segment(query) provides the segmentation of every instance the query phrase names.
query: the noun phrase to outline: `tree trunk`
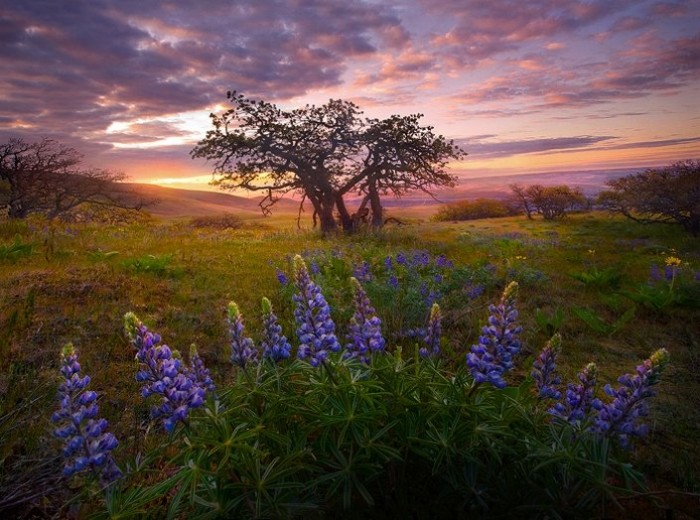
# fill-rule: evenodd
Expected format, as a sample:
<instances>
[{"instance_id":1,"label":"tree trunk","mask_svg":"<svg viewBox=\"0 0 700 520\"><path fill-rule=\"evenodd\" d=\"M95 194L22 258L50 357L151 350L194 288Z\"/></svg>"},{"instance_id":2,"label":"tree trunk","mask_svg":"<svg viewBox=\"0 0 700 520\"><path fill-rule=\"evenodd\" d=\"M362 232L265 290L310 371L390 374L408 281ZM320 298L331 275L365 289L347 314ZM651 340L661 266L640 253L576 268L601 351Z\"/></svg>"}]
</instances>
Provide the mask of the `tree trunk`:
<instances>
[{"instance_id":1,"label":"tree trunk","mask_svg":"<svg viewBox=\"0 0 700 520\"><path fill-rule=\"evenodd\" d=\"M332 194L329 196L325 196L320 202L317 210L320 222L321 230L324 235L336 231L337 225L333 213L336 200Z\"/></svg>"},{"instance_id":2,"label":"tree trunk","mask_svg":"<svg viewBox=\"0 0 700 520\"><path fill-rule=\"evenodd\" d=\"M370 205L372 214L371 223L372 228L377 229L383 227L383 211L379 194L374 183L370 183L368 186L368 193L370 200Z\"/></svg>"},{"instance_id":3,"label":"tree trunk","mask_svg":"<svg viewBox=\"0 0 700 520\"><path fill-rule=\"evenodd\" d=\"M349 233L354 232L353 220L346 207L343 199L342 195L336 195L336 205L344 232Z\"/></svg>"}]
</instances>

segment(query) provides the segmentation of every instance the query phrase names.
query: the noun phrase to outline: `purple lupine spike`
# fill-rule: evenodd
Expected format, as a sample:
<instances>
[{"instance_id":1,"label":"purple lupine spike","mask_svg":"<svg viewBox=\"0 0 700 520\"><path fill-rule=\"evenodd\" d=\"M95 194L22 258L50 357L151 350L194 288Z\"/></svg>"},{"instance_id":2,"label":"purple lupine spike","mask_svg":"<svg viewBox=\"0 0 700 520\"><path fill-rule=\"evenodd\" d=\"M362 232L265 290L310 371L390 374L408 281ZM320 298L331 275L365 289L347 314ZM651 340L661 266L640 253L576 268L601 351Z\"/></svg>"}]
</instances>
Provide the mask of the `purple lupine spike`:
<instances>
[{"instance_id":1,"label":"purple lupine spike","mask_svg":"<svg viewBox=\"0 0 700 520\"><path fill-rule=\"evenodd\" d=\"M568 383L564 401L555 403L548 412L558 418L575 425L581 424L590 414L594 397L595 389L597 382L597 366L593 363L589 363L577 376L579 384Z\"/></svg>"},{"instance_id":2,"label":"purple lupine spike","mask_svg":"<svg viewBox=\"0 0 700 520\"><path fill-rule=\"evenodd\" d=\"M355 311L349 325L350 331L348 338L350 341L346 346L345 358L355 357L366 363L369 363L371 353L384 351L385 345L385 340L382 335L381 330L381 322L370 302L368 297L357 278L352 277L351 282L352 286L354 307Z\"/></svg>"},{"instance_id":3,"label":"purple lupine spike","mask_svg":"<svg viewBox=\"0 0 700 520\"><path fill-rule=\"evenodd\" d=\"M612 401L606 404L597 399L593 401L592 405L598 412L591 429L595 433L611 438L615 438L623 448L629 447L632 438L644 436L648 430L648 425L644 424L640 419L648 415L648 399L657 393L652 387L658 383L661 375L669 360L669 352L665 349L659 349L648 359L636 367L636 374L626 374L617 379L621 386L614 390L610 385L606 385L605 393L612 397Z\"/></svg>"},{"instance_id":4,"label":"purple lupine spike","mask_svg":"<svg viewBox=\"0 0 700 520\"><path fill-rule=\"evenodd\" d=\"M235 365L244 369L249 364L257 364L258 352L255 347L252 339L244 335L244 326L241 313L236 303L232 301L228 305L228 319L231 349L231 354L230 361Z\"/></svg>"},{"instance_id":5,"label":"purple lupine spike","mask_svg":"<svg viewBox=\"0 0 700 520\"><path fill-rule=\"evenodd\" d=\"M282 327L279 325L278 320L272 309L272 305L269 299L265 298L262 299L263 317L263 337L261 341L261 345L263 352L263 357L270 359L274 362L289 358L291 351L291 346L287 340L286 336L282 335Z\"/></svg>"},{"instance_id":6,"label":"purple lupine spike","mask_svg":"<svg viewBox=\"0 0 700 520\"><path fill-rule=\"evenodd\" d=\"M287 275L280 269L276 269L276 276L278 281L282 286L286 286L287 285L289 281Z\"/></svg>"},{"instance_id":7,"label":"purple lupine spike","mask_svg":"<svg viewBox=\"0 0 700 520\"><path fill-rule=\"evenodd\" d=\"M353 275L358 281L363 282L368 282L371 278L370 265L367 261L363 261L360 265L355 266L353 270Z\"/></svg>"},{"instance_id":8,"label":"purple lupine spike","mask_svg":"<svg viewBox=\"0 0 700 520\"><path fill-rule=\"evenodd\" d=\"M190 370L183 366L177 351L173 352L167 345L160 343L161 337L157 334L151 333L138 319L134 313L128 313L125 317L125 328L134 346L137 350L136 358L140 363L140 369L135 377L137 381L144 383L141 390L141 394L145 399L155 394L161 397L160 406L151 408L151 416L154 420L161 419L164 427L171 434L178 422L186 423L191 409L201 407L204 403L207 389L192 378Z\"/></svg>"},{"instance_id":9,"label":"purple lupine spike","mask_svg":"<svg viewBox=\"0 0 700 520\"><path fill-rule=\"evenodd\" d=\"M466 355L466 362L475 381L479 384L488 382L499 388L504 388L507 384L502 375L513 367L513 358L520 350L520 342L517 338L523 328L515 325L518 314L514 304L518 286L517 282L511 282L506 288L498 305L490 305L489 310L491 314L488 320L488 325L483 327L478 344L471 347L471 352Z\"/></svg>"},{"instance_id":10,"label":"purple lupine spike","mask_svg":"<svg viewBox=\"0 0 700 520\"><path fill-rule=\"evenodd\" d=\"M440 354L441 326L441 313L439 305L437 303L433 303L431 309L427 327L423 338L424 342L424 346L419 349L419 354L422 358L435 357Z\"/></svg>"},{"instance_id":11,"label":"purple lupine spike","mask_svg":"<svg viewBox=\"0 0 700 520\"><path fill-rule=\"evenodd\" d=\"M404 252L399 252L396 256L396 262L397 264L406 266L408 265L408 261Z\"/></svg>"},{"instance_id":12,"label":"purple lupine spike","mask_svg":"<svg viewBox=\"0 0 700 520\"><path fill-rule=\"evenodd\" d=\"M78 357L73 345L69 343L62 350L62 365L60 370L64 380L59 389L58 394L60 409L52 415L52 421L58 425L53 434L64 441L63 453L65 460L63 474L69 477L87 468L100 478L101 483L106 485L122 475L113 458L111 452L119 444L112 433L107 432L108 422L102 418L98 418L97 394L93 391L85 390L90 381L89 376L80 377L81 366L78 361Z\"/></svg>"},{"instance_id":13,"label":"purple lupine spike","mask_svg":"<svg viewBox=\"0 0 700 520\"><path fill-rule=\"evenodd\" d=\"M309 359L309 363L315 367L320 365L328 356L329 352L338 352L341 347L335 335L335 325L330 314L330 308L323 295L320 288L311 279L305 263L300 255L296 255L294 259L294 282L298 291L293 297L296 307L294 313L295 320L297 324L297 333L300 343L297 355L299 359Z\"/></svg>"},{"instance_id":14,"label":"purple lupine spike","mask_svg":"<svg viewBox=\"0 0 700 520\"><path fill-rule=\"evenodd\" d=\"M202 388L207 392L215 393L215 385L211 377L209 369L206 368L202 359L199 355L195 344L192 344L190 348L190 360L188 374L194 383Z\"/></svg>"},{"instance_id":15,"label":"purple lupine spike","mask_svg":"<svg viewBox=\"0 0 700 520\"><path fill-rule=\"evenodd\" d=\"M558 388L562 381L556 372L556 360L561 348L561 335L557 333L547 343L533 363L533 369L531 374L535 382L539 399L548 399L559 400L561 397L561 393Z\"/></svg>"},{"instance_id":16,"label":"purple lupine spike","mask_svg":"<svg viewBox=\"0 0 700 520\"><path fill-rule=\"evenodd\" d=\"M384 260L384 266L386 271L388 272L393 270L393 260L391 256L386 256Z\"/></svg>"},{"instance_id":17,"label":"purple lupine spike","mask_svg":"<svg viewBox=\"0 0 700 520\"><path fill-rule=\"evenodd\" d=\"M388 283L388 284L391 288L395 290L398 289L399 283L399 281L397 277L392 273L389 278Z\"/></svg>"}]
</instances>

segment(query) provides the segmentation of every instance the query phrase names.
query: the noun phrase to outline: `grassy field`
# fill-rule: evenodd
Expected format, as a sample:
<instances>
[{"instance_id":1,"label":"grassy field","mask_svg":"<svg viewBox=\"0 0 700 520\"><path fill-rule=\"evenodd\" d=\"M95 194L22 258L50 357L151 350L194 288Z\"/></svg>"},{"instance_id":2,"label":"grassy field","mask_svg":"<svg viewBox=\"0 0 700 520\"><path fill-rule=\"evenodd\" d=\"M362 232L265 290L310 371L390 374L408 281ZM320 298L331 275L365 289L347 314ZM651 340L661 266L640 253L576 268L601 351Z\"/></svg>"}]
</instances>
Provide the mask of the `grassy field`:
<instances>
[{"instance_id":1,"label":"grassy field","mask_svg":"<svg viewBox=\"0 0 700 520\"><path fill-rule=\"evenodd\" d=\"M365 261L378 279L385 257L427 251L433 259L441 255L452 261L463 277L448 273L438 282L434 272L423 273L430 289L442 290L444 357L451 363L464 363L464 355L477 340L490 303L495 302L509 280L520 282L519 308L525 348L512 379L514 385L528 376L529 362L555 331L564 339L558 368L568 381L589 361L598 363L601 381L612 383L658 348L667 348L672 358L651 408L651 432L628 457L646 476L653 491L679 514L689 514L699 501L689 493L700 493L700 445L697 434L700 423L700 242L669 226L642 226L596 212L572 216L560 222L529 221L521 217L454 223L417 220L376 233L325 239L312 230L297 230L290 217L244 222L234 230L202 226L183 220L116 226L46 224L39 222L0 222L0 510L23 517L54 517L76 513L60 476L61 463L50 420L59 379L59 353L64 343L73 342L100 398L100 408L120 442L118 462L132 460L156 441L147 432L148 408L138 394L133 350L123 332L123 315L132 310L170 346L186 352L194 342L219 386L233 380L225 316L228 301L237 301L252 337L259 335L260 297L270 297L286 332L294 344L290 292L277 281L277 269L289 271L289 258L298 253L320 265L319 283L325 290L343 334L349 311L343 300L353 266ZM387 329L390 351L400 345L408 352L416 344L406 330L422 325L430 308L415 293L386 293L378 281L370 295ZM668 281L664 268L668 257L681 259ZM649 282L653 264L658 267L660 280Z\"/></svg>"}]
</instances>

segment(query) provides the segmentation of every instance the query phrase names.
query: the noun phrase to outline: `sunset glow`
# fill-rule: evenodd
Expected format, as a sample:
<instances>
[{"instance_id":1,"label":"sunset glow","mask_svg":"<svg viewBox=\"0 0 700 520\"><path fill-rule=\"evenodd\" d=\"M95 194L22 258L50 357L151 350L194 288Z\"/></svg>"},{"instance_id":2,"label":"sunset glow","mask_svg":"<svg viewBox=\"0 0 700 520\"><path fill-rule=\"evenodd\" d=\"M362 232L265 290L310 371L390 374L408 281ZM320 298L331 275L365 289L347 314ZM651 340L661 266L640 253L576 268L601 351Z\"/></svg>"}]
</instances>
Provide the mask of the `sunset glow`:
<instances>
[{"instance_id":1,"label":"sunset glow","mask_svg":"<svg viewBox=\"0 0 700 520\"><path fill-rule=\"evenodd\" d=\"M81 151L89 164L123 171L135 181L209 190L210 165L190 158L188 153L209 128L209 113L226 110L225 93L230 89L289 108L340 98L355 101L369 117L425 113L423 123L460 144L470 155L451 169L463 178L509 174L647 167L700 156L700 2L641 0L539 0L524 2L461 0L365 1L277 0L198 2L67 2L49 10L37 0L5 4L1 12L0 139L52 137Z\"/></svg>"}]
</instances>

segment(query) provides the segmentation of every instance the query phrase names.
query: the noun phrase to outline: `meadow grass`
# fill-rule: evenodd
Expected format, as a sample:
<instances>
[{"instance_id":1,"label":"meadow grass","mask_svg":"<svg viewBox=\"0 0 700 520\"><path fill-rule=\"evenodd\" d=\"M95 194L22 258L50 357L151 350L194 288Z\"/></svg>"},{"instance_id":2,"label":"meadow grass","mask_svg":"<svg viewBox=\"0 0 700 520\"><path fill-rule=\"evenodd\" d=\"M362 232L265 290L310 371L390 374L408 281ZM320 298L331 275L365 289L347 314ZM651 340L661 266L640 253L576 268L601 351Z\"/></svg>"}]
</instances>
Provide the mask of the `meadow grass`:
<instances>
[{"instance_id":1,"label":"meadow grass","mask_svg":"<svg viewBox=\"0 0 700 520\"><path fill-rule=\"evenodd\" d=\"M653 351L664 346L671 354L671 362L651 407L652 432L629 457L636 467L642 469L654 488L700 493L700 444L696 441L700 420L700 280L700 242L674 227L659 225L642 226L602 214L586 212L555 223L514 217L457 223L416 221L370 234L322 238L313 230L297 230L291 218L244 223L234 228L190 224L187 220L115 227L11 222L0 223L0 340L0 510L38 516L65 512L70 495L60 479L61 465L49 418L55 405L60 350L69 341L79 350L82 366L92 376L92 389L101 394L100 408L121 444L118 459L132 459L158 443L148 427L148 408L138 394L133 350L123 332L122 317L132 310L172 347L185 351L194 343L219 386L233 381L226 325L226 305L233 299L240 307L248 332L256 339L260 333L260 298L269 297L293 346L295 342L290 292L277 282L277 269L289 271L289 259L298 252L319 263L318 280L330 302L337 323L346 323L352 310L344 303L354 262L368 261L374 274L381 272L383 259L404 252L427 250L434 257L443 254L459 268L443 306L444 353L446 363L463 364L465 354L478 339L479 329L488 314L487 305L496 300L508 281L517 280L520 285L519 305L524 348L512 381L516 385L527 377L531 363L522 360L535 356L554 331L564 338L558 367L568 381L588 362L597 362L601 381L613 382L620 373L630 371ZM416 292L391 292L377 274L367 290L389 332L391 348L415 349L415 339L400 332L420 325L429 310ZM673 280L673 298L645 306L652 263L663 269L667 257L678 257L682 263ZM478 284L482 293L466 294Z\"/></svg>"}]
</instances>

